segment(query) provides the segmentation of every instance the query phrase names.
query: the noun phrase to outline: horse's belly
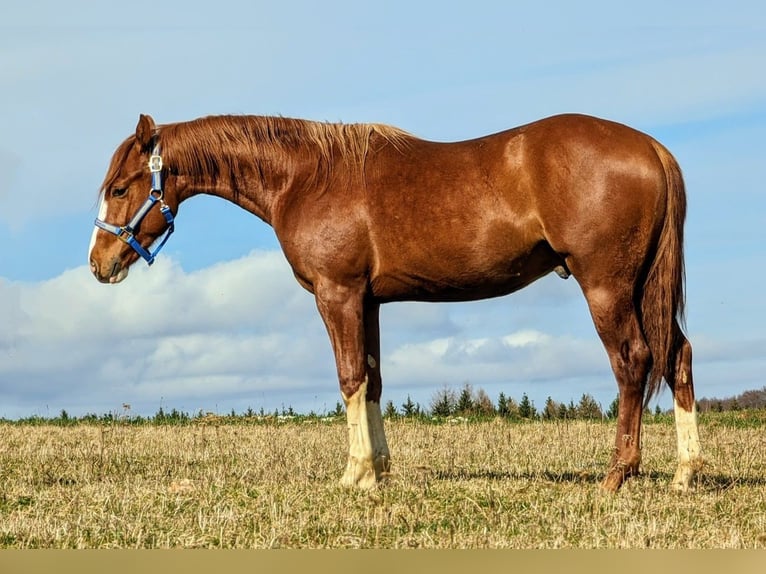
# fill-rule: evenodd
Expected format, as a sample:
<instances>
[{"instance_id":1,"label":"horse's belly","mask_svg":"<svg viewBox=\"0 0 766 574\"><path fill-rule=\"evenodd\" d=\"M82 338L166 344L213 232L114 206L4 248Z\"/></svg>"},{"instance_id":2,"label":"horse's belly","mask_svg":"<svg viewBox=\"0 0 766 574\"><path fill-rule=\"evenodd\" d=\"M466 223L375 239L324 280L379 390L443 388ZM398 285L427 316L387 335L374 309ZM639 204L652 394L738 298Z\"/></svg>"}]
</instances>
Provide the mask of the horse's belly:
<instances>
[{"instance_id":1,"label":"horse's belly","mask_svg":"<svg viewBox=\"0 0 766 574\"><path fill-rule=\"evenodd\" d=\"M510 257L471 256L459 253L443 253L439 255L424 253L419 257L400 257L395 265L381 265L379 270L371 279L373 295L383 301L406 300L456 302L482 299L506 295L524 287L563 264L563 260L546 243L540 242L527 253Z\"/></svg>"}]
</instances>

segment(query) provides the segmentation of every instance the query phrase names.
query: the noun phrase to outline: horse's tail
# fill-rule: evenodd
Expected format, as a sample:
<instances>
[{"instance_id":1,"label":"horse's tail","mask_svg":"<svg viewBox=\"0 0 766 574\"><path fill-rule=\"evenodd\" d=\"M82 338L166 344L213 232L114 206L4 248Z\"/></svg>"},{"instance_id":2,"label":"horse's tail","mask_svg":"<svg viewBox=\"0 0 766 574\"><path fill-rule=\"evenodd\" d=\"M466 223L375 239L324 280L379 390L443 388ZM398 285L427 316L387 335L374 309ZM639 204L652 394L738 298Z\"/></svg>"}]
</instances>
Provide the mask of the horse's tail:
<instances>
[{"instance_id":1,"label":"horse's tail","mask_svg":"<svg viewBox=\"0 0 766 574\"><path fill-rule=\"evenodd\" d=\"M653 363L648 378L645 398L647 403L659 391L663 378L667 381L674 375L676 347L680 344L676 322L680 326L684 326L685 298L685 274L683 244L683 233L686 214L686 198L684 182L678 163L664 146L651 140L664 169L667 184L665 215L653 260L648 269L641 296L641 312L644 333L653 358Z\"/></svg>"}]
</instances>

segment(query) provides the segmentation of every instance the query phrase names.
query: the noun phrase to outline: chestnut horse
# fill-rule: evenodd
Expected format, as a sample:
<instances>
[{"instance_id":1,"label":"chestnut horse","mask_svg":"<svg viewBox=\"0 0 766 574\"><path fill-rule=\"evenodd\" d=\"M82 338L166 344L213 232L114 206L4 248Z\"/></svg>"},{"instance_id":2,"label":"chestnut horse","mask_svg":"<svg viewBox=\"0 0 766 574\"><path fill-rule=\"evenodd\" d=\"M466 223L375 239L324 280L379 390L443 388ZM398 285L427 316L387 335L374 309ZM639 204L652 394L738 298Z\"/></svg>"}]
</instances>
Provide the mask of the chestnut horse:
<instances>
[{"instance_id":1,"label":"chestnut horse","mask_svg":"<svg viewBox=\"0 0 766 574\"><path fill-rule=\"evenodd\" d=\"M149 116L141 115L135 132L117 148L101 188L101 205L89 252L90 269L100 282L119 283L139 257L151 264L159 248L149 251L164 233L166 241L181 202L199 193L211 194L232 201L272 226L298 282L314 295L334 350L340 388L347 412L349 456L341 484L370 488L390 473L390 456L381 416L379 308L382 303L407 300L442 302L474 300L511 294L553 270L566 279L570 274L579 282L619 386L619 411L614 452L602 486L612 492L639 470L641 421L644 405L665 380L674 394L679 463L671 487L685 491L702 463L693 388L690 345L681 328L684 308L683 228L687 202L680 168L667 149L650 137L623 125L583 115L561 115L473 140L450 143L427 142L395 128L376 124L329 124L277 117L218 116L159 126Z\"/></svg>"}]
</instances>

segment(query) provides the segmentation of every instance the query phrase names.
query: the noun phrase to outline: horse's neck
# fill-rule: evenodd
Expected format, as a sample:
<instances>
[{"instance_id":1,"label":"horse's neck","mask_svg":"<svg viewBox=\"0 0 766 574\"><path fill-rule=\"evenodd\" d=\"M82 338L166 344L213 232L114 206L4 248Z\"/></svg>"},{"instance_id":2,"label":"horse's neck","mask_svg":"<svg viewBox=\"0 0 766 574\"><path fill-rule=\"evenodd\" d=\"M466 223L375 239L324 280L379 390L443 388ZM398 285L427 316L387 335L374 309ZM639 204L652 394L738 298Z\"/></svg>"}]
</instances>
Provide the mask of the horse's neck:
<instances>
[{"instance_id":1,"label":"horse's neck","mask_svg":"<svg viewBox=\"0 0 766 574\"><path fill-rule=\"evenodd\" d=\"M288 156L280 156L279 158L265 157L254 158L250 161L243 161L240 157L229 163L237 168L219 173L214 177L206 176L184 176L187 181L180 198L183 201L195 195L204 194L223 198L252 213L271 226L274 206L284 194L289 193L296 181L302 180L307 169L307 162Z\"/></svg>"}]
</instances>

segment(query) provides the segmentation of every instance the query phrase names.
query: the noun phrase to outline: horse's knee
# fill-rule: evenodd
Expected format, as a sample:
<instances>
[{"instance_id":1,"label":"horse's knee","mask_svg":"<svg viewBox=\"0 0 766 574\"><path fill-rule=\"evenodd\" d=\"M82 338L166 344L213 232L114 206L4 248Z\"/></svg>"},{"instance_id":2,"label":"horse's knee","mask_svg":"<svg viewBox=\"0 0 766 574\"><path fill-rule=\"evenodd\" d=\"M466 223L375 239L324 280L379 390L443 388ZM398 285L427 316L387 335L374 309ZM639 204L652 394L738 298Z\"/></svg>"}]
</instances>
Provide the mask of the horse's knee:
<instances>
[{"instance_id":1,"label":"horse's knee","mask_svg":"<svg viewBox=\"0 0 766 574\"><path fill-rule=\"evenodd\" d=\"M641 337L636 337L622 341L620 348L620 366L632 375L630 378L636 381L643 381L648 373L652 363L652 354L646 342Z\"/></svg>"}]
</instances>

